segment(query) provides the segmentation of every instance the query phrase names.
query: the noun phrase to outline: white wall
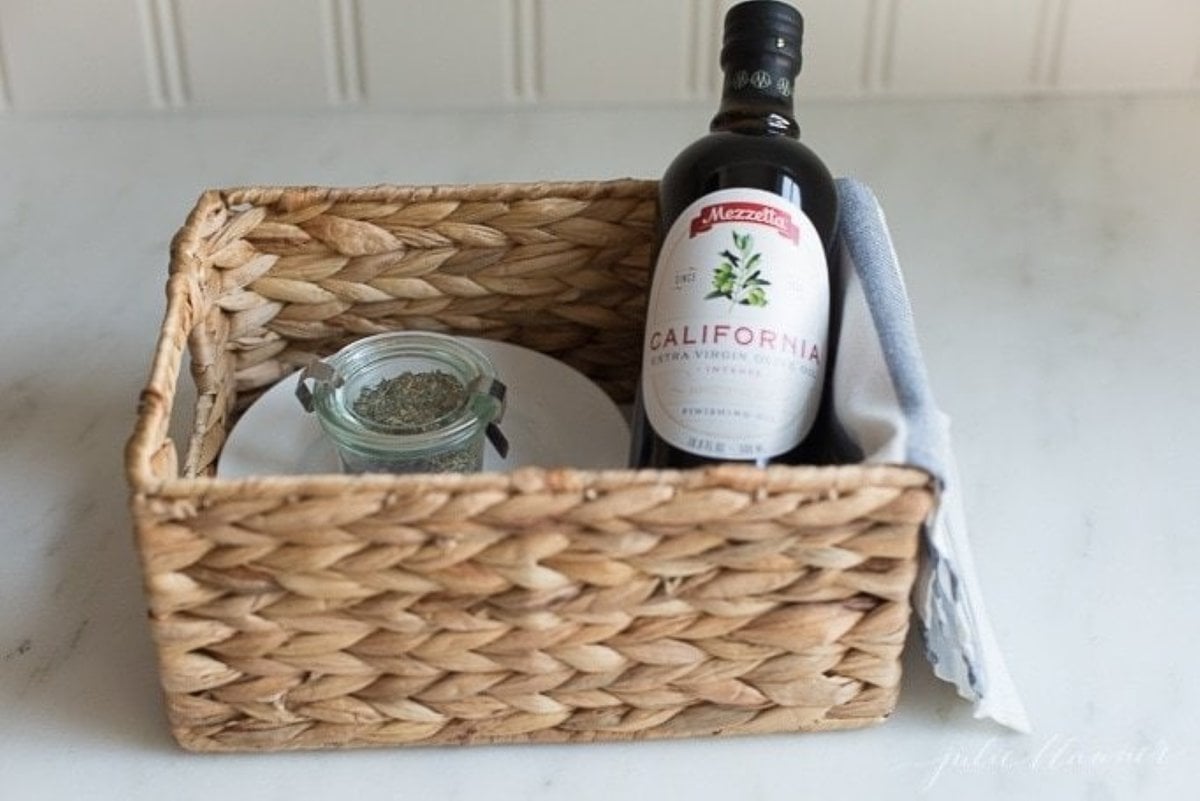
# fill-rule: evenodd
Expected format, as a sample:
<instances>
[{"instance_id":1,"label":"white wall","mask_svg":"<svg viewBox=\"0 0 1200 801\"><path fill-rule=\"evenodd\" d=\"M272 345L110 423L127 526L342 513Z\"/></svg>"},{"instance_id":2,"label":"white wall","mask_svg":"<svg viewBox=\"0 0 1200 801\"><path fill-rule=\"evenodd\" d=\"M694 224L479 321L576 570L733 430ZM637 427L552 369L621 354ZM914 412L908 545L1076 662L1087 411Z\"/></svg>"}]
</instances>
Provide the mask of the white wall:
<instances>
[{"instance_id":1,"label":"white wall","mask_svg":"<svg viewBox=\"0 0 1200 801\"><path fill-rule=\"evenodd\" d=\"M0 0L0 109L11 111L133 110L177 107L303 109L348 105L372 107L478 107L673 102L712 98L717 86L716 57L721 15L733 0ZM1200 90L1200 0L794 0L807 17L806 62L801 87L807 96L829 97L1094 93Z\"/></svg>"}]
</instances>

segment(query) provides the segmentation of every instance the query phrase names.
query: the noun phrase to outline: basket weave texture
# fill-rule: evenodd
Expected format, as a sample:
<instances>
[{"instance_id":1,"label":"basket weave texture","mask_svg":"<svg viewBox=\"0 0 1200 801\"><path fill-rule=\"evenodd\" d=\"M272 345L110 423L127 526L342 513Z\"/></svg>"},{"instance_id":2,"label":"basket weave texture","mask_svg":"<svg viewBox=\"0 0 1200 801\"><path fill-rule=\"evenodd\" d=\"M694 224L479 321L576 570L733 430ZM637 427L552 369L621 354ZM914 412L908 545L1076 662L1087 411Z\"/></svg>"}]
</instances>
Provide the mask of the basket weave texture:
<instances>
[{"instance_id":1,"label":"basket weave texture","mask_svg":"<svg viewBox=\"0 0 1200 801\"><path fill-rule=\"evenodd\" d=\"M928 475L902 466L778 467L717 466L692 471L581 471L552 466L474 475L258 477L234 480L215 478L214 462L239 411L275 381L359 336L400 329L422 329L503 339L556 356L586 373L619 401L630 400L638 372L656 193L653 181L451 187L250 188L205 192L173 242L166 316L126 457L131 503L169 719L178 742L200 752L401 744L628 739L846 728L883 720L895 705L921 526L933 503ZM186 352L197 391L191 438L181 461L167 433Z\"/></svg>"}]
</instances>

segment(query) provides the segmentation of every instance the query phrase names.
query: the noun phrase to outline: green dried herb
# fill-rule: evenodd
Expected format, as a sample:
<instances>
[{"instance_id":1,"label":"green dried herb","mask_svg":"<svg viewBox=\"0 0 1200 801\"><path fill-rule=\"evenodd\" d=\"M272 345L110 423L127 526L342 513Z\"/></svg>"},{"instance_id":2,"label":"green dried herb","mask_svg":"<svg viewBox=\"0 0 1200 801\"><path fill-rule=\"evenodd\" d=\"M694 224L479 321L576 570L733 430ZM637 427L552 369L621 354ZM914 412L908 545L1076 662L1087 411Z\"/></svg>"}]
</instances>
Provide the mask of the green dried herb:
<instances>
[{"instance_id":1,"label":"green dried herb","mask_svg":"<svg viewBox=\"0 0 1200 801\"><path fill-rule=\"evenodd\" d=\"M466 389L456 377L441 371L406 372L363 389L353 403L353 411L362 418L382 427L409 434L424 433L440 428L446 416L461 408L466 398Z\"/></svg>"},{"instance_id":2,"label":"green dried herb","mask_svg":"<svg viewBox=\"0 0 1200 801\"><path fill-rule=\"evenodd\" d=\"M352 404L354 413L370 423L398 434L422 434L438 430L455 418L467 400L467 389L454 375L437 370L425 372L406 372L363 389ZM439 451L425 451L409 454L397 452L387 457L362 457L349 460L343 452L343 460L352 472L471 472L478 469L481 457L482 437L476 437L457 447Z\"/></svg>"}]
</instances>

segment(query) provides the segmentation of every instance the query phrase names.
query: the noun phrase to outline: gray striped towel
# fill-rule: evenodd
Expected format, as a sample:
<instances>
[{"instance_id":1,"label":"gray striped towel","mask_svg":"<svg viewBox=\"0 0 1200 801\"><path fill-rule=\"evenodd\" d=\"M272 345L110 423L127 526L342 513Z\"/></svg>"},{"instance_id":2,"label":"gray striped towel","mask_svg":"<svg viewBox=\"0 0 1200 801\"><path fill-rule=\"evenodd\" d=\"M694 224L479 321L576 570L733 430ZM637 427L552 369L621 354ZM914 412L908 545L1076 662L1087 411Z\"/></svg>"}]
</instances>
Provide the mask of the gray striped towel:
<instances>
[{"instance_id":1,"label":"gray striped towel","mask_svg":"<svg viewBox=\"0 0 1200 801\"><path fill-rule=\"evenodd\" d=\"M955 685L960 695L974 703L975 717L987 717L1018 731L1029 731L1029 722L987 618L969 548L959 479L952 450L948 418L936 405L917 340L903 279L881 207L869 187L853 179L838 179L841 255L837 270L841 323L837 343L837 359L832 379L834 428L841 448L852 458L869 462L910 464L932 473L939 488L939 504L924 532L925 553L914 596L929 661L936 676Z\"/></svg>"}]
</instances>

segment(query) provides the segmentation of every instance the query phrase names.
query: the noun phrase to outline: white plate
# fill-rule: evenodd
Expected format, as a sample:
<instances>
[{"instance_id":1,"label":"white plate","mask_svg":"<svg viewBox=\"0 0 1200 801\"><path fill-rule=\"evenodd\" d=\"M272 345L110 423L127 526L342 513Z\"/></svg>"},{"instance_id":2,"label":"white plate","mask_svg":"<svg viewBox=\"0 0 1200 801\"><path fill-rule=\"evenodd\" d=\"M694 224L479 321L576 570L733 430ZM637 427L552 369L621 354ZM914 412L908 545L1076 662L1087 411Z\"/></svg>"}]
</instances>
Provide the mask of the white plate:
<instances>
[{"instance_id":1,"label":"white plate","mask_svg":"<svg viewBox=\"0 0 1200 801\"><path fill-rule=\"evenodd\" d=\"M510 442L509 458L502 460L489 444L485 444L484 471L501 471L529 465L575 467L596 469L625 467L628 456L629 433L627 423L617 406L600 388L576 370L548 356L526 348L491 340L465 339L489 357L508 388L507 408L501 427ZM341 472L338 457L313 414L306 413L295 396L296 374L284 378L250 406L231 432L219 459L217 473L223 478Z\"/></svg>"}]
</instances>

